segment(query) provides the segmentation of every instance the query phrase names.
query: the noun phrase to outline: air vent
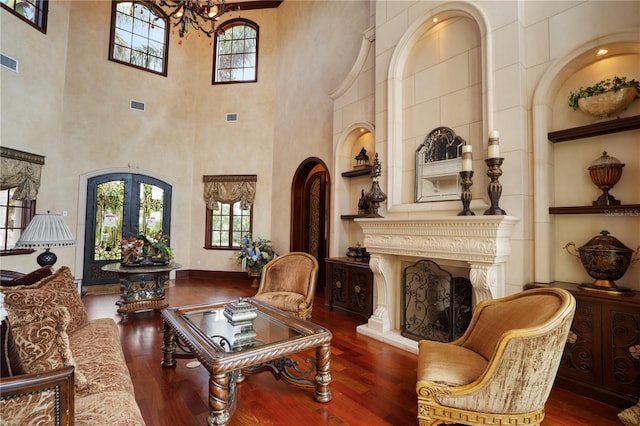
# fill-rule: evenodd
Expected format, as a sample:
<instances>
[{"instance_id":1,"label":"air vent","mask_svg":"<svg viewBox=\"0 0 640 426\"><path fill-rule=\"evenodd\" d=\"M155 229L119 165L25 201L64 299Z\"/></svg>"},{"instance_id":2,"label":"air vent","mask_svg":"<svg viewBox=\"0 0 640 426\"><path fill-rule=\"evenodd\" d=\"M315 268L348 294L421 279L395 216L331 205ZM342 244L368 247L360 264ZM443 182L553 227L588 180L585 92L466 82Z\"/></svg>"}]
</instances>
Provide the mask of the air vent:
<instances>
[{"instance_id":1,"label":"air vent","mask_svg":"<svg viewBox=\"0 0 640 426\"><path fill-rule=\"evenodd\" d=\"M234 122L238 121L238 114L236 113L227 113L226 116L226 121L229 122Z\"/></svg>"},{"instance_id":2,"label":"air vent","mask_svg":"<svg viewBox=\"0 0 640 426\"><path fill-rule=\"evenodd\" d=\"M1 66L17 73L18 71L18 61L4 54L0 53L0 64Z\"/></svg>"},{"instance_id":3,"label":"air vent","mask_svg":"<svg viewBox=\"0 0 640 426\"><path fill-rule=\"evenodd\" d=\"M130 101L130 109L140 111L145 111L145 103L141 101L131 100Z\"/></svg>"}]
</instances>

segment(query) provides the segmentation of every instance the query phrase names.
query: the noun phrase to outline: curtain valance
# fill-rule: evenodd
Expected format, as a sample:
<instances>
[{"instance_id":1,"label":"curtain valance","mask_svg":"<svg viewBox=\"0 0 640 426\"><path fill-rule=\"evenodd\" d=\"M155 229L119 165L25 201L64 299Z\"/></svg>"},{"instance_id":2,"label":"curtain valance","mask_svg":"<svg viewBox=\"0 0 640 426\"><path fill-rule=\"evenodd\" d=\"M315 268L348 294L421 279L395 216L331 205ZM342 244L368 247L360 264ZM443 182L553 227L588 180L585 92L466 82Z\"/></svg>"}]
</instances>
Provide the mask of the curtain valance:
<instances>
[{"instance_id":1,"label":"curtain valance","mask_svg":"<svg viewBox=\"0 0 640 426\"><path fill-rule=\"evenodd\" d=\"M232 203L241 202L241 209L248 209L253 203L255 199L256 189L257 175L203 175L204 189L204 198L207 208L215 211L219 210L219 203Z\"/></svg>"},{"instance_id":2,"label":"curtain valance","mask_svg":"<svg viewBox=\"0 0 640 426\"><path fill-rule=\"evenodd\" d=\"M4 147L0 147L0 190L7 190L16 187L12 199L20 201L25 201L36 200L40 184L42 167L45 163L44 156L33 154Z\"/></svg>"}]
</instances>

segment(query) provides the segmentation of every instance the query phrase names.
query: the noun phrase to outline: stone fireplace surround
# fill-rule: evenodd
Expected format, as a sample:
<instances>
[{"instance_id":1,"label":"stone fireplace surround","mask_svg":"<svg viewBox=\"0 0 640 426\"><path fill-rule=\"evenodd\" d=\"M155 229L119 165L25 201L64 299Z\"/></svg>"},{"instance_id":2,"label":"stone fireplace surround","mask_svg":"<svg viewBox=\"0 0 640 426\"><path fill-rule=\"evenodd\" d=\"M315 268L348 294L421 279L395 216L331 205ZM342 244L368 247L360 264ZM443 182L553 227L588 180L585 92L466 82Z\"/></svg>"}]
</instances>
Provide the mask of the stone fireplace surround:
<instances>
[{"instance_id":1,"label":"stone fireplace surround","mask_svg":"<svg viewBox=\"0 0 640 426\"><path fill-rule=\"evenodd\" d=\"M423 259L456 261L470 268L469 276L473 289L473 305L487 299L505 296L505 278L504 265L510 255L511 249L509 240L513 226L520 220L511 216L444 216L425 219L391 219L387 218L355 219L364 232L364 245L371 256L369 263L374 275L374 312L366 324L358 326L357 332L411 352L417 353L417 342L400 335L402 304L401 286L403 262Z\"/></svg>"}]
</instances>

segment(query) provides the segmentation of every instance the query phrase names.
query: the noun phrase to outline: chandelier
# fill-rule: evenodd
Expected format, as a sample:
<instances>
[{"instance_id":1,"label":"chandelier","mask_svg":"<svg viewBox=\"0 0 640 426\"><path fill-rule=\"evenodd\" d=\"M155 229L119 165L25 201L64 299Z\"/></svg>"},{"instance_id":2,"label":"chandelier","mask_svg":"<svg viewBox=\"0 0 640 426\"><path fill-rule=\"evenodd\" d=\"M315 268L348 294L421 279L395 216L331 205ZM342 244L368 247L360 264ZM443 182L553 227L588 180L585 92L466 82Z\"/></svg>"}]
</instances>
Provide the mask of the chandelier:
<instances>
[{"instance_id":1,"label":"chandelier","mask_svg":"<svg viewBox=\"0 0 640 426\"><path fill-rule=\"evenodd\" d=\"M182 38L188 30L189 26L201 31L209 37L216 32L215 24L218 19L226 13L233 10L227 5L225 0L154 0L158 5L164 9L168 16L174 27L178 27L179 36ZM210 22L210 29L205 28L206 22ZM238 5L234 10L239 10L240 6Z\"/></svg>"}]
</instances>

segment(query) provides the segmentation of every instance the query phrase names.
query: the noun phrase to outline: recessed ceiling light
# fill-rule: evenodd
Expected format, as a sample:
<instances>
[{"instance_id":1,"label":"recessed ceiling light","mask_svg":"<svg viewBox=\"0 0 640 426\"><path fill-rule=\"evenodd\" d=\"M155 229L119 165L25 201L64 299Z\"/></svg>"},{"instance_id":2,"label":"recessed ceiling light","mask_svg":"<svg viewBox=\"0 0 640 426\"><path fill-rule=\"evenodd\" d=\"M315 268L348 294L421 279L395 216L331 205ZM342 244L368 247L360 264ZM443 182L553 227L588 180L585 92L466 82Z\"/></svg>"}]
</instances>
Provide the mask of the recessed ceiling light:
<instances>
[{"instance_id":1,"label":"recessed ceiling light","mask_svg":"<svg viewBox=\"0 0 640 426\"><path fill-rule=\"evenodd\" d=\"M434 17L432 21L435 23L436 23L440 20L436 17Z\"/></svg>"},{"instance_id":2,"label":"recessed ceiling light","mask_svg":"<svg viewBox=\"0 0 640 426\"><path fill-rule=\"evenodd\" d=\"M602 56L607 54L608 52L608 50L604 48L602 48L600 49L596 52L597 57L598 56Z\"/></svg>"}]
</instances>

